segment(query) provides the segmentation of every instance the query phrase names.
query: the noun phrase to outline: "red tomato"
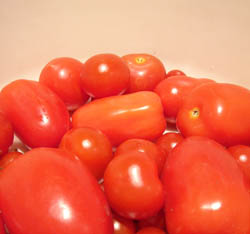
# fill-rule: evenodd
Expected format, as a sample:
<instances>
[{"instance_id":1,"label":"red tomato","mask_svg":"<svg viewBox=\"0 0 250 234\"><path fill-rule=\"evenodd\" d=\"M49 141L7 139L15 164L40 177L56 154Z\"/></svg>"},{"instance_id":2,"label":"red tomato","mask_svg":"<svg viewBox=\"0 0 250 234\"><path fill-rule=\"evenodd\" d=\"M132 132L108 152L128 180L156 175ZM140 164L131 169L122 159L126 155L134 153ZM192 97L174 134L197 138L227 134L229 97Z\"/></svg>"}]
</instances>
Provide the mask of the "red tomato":
<instances>
[{"instance_id":1,"label":"red tomato","mask_svg":"<svg viewBox=\"0 0 250 234\"><path fill-rule=\"evenodd\" d=\"M40 82L48 87L56 93L64 102L69 110L74 110L82 105L87 101L89 97L81 88L81 80L83 73L83 64L79 61L75 59L66 57L61 57L63 58L58 58L54 59L47 64L41 72L39 80Z\"/></svg>"},{"instance_id":2,"label":"red tomato","mask_svg":"<svg viewBox=\"0 0 250 234\"><path fill-rule=\"evenodd\" d=\"M21 153L16 151L14 152L10 152L2 156L4 157L1 157L0 162L0 168L3 169L5 168L10 164L16 159L20 157L23 154Z\"/></svg>"},{"instance_id":3,"label":"red tomato","mask_svg":"<svg viewBox=\"0 0 250 234\"><path fill-rule=\"evenodd\" d=\"M115 234L135 234L136 230L135 224L134 221L127 219L124 218L120 216L113 214L114 233Z\"/></svg>"},{"instance_id":4,"label":"red tomato","mask_svg":"<svg viewBox=\"0 0 250 234\"><path fill-rule=\"evenodd\" d=\"M249 90L239 86L231 84L213 83L209 83L198 87L191 92L189 96L185 100L178 114L177 121L177 126L184 137L196 135L209 137L226 146L230 146L240 144L246 145L250 143L250 92Z\"/></svg>"},{"instance_id":5,"label":"red tomato","mask_svg":"<svg viewBox=\"0 0 250 234\"><path fill-rule=\"evenodd\" d=\"M4 170L0 173L0 206L3 214L3 218L11 234L53 234L57 233L64 234L74 233L81 234L108 234L113 233L113 224L110 211L104 195L95 179L84 165L77 160L70 154L59 149L45 148L36 148L26 153L21 157L13 162Z\"/></svg>"},{"instance_id":6,"label":"red tomato","mask_svg":"<svg viewBox=\"0 0 250 234\"><path fill-rule=\"evenodd\" d=\"M113 54L99 54L90 58L85 62L84 69L84 73L82 79L82 87L88 95L89 94L91 97L98 98L110 96L117 95L122 93L128 88L130 76L130 73L128 68L121 58Z\"/></svg>"},{"instance_id":7,"label":"red tomato","mask_svg":"<svg viewBox=\"0 0 250 234\"><path fill-rule=\"evenodd\" d=\"M160 229L156 227L146 227L142 229L137 232L136 234L166 234L166 232L161 229Z\"/></svg>"},{"instance_id":8,"label":"red tomato","mask_svg":"<svg viewBox=\"0 0 250 234\"><path fill-rule=\"evenodd\" d=\"M116 96L95 100L83 106L76 111L75 112L72 117L72 123L74 128L85 127L89 127L101 130L111 141L112 145L117 145L128 139L135 138L139 138L151 140L159 137L166 128L166 124L160 99L155 93L148 91L139 92L120 96Z\"/></svg>"},{"instance_id":9,"label":"red tomato","mask_svg":"<svg viewBox=\"0 0 250 234\"><path fill-rule=\"evenodd\" d=\"M165 157L167 157L174 147L180 143L184 139L180 133L172 132L170 132L163 135L157 139L156 144L160 149L161 151L165 153Z\"/></svg>"},{"instance_id":10,"label":"red tomato","mask_svg":"<svg viewBox=\"0 0 250 234\"><path fill-rule=\"evenodd\" d=\"M173 70L169 71L166 75L166 79L167 78L174 76L185 76L187 75L183 72L179 70Z\"/></svg>"},{"instance_id":11,"label":"red tomato","mask_svg":"<svg viewBox=\"0 0 250 234\"><path fill-rule=\"evenodd\" d=\"M203 84L213 82L212 80L206 79L199 79L188 77L183 75L181 76L175 76L164 80L157 85L154 91L160 96L164 109L166 118L170 122L175 123L178 112L186 98L194 88Z\"/></svg>"},{"instance_id":12,"label":"red tomato","mask_svg":"<svg viewBox=\"0 0 250 234\"><path fill-rule=\"evenodd\" d=\"M61 138L69 128L70 123L69 118L69 114L65 105L59 97L47 87L35 81L25 80L16 80L3 88L0 94L0 99L1 105L6 115L12 124L15 132L24 143L30 147L38 147L42 146L55 147L59 144Z\"/></svg>"},{"instance_id":13,"label":"red tomato","mask_svg":"<svg viewBox=\"0 0 250 234\"><path fill-rule=\"evenodd\" d=\"M158 172L160 173L164 165L165 161L165 156L163 152L158 148L156 144L150 141L142 139L130 139L125 141L117 147L115 154L115 156L122 155L120 154L128 153L132 151L134 151L146 154L149 158L153 159L156 163L158 168Z\"/></svg>"},{"instance_id":14,"label":"red tomato","mask_svg":"<svg viewBox=\"0 0 250 234\"><path fill-rule=\"evenodd\" d=\"M164 66L160 60L154 56L147 54L129 54L122 57L123 61L124 60L128 67L130 71L130 82L129 87L127 92L130 93L140 91L149 91L153 90L158 83L162 80L165 79L165 74L166 74Z\"/></svg>"},{"instance_id":15,"label":"red tomato","mask_svg":"<svg viewBox=\"0 0 250 234\"><path fill-rule=\"evenodd\" d=\"M63 137L59 147L72 153L78 157L82 163L84 163L95 177L98 180L102 178L106 167L113 157L112 146L109 140L101 131L93 129L87 128L75 128L77 129L72 129L67 132Z\"/></svg>"},{"instance_id":16,"label":"red tomato","mask_svg":"<svg viewBox=\"0 0 250 234\"><path fill-rule=\"evenodd\" d=\"M6 234L3 221L1 217L0 220L0 234Z\"/></svg>"},{"instance_id":17,"label":"red tomato","mask_svg":"<svg viewBox=\"0 0 250 234\"><path fill-rule=\"evenodd\" d=\"M112 209L121 216L131 219L144 219L154 215L163 207L163 191L161 182L158 177L158 173L156 163L151 159L144 155L137 152L129 152L131 153L124 154L114 158L108 165L104 174L104 187L106 196Z\"/></svg>"},{"instance_id":18,"label":"red tomato","mask_svg":"<svg viewBox=\"0 0 250 234\"><path fill-rule=\"evenodd\" d=\"M172 151L167 159L163 173L162 180L164 184L165 194L165 210L167 229L171 234L195 234L202 233L225 234L250 234L250 197L244 183L243 175L233 158L227 150L216 142L208 138L202 137L189 137L182 142Z\"/></svg>"},{"instance_id":19,"label":"red tomato","mask_svg":"<svg viewBox=\"0 0 250 234\"><path fill-rule=\"evenodd\" d=\"M9 120L1 113L0 114L0 156L5 154L7 153L10 146L12 145L14 137L14 133L13 128Z\"/></svg>"}]
</instances>

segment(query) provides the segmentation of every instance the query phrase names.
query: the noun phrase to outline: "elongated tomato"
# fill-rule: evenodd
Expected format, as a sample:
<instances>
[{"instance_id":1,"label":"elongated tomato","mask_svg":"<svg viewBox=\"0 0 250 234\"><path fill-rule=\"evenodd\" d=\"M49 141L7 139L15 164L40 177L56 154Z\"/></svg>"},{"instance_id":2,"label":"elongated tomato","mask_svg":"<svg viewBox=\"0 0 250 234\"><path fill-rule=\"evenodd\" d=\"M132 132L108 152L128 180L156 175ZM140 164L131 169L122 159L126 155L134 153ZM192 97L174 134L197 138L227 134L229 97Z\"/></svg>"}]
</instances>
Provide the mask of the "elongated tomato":
<instances>
[{"instance_id":1,"label":"elongated tomato","mask_svg":"<svg viewBox=\"0 0 250 234\"><path fill-rule=\"evenodd\" d=\"M166 127L166 123L163 112L163 108L161 104L161 101L157 94L150 91L142 91L134 93L120 96L114 96L96 100L81 107L73 114L72 119L73 127L91 127L100 130L107 135L113 144L116 145L130 138L139 138L152 140L160 136Z\"/></svg>"}]
</instances>

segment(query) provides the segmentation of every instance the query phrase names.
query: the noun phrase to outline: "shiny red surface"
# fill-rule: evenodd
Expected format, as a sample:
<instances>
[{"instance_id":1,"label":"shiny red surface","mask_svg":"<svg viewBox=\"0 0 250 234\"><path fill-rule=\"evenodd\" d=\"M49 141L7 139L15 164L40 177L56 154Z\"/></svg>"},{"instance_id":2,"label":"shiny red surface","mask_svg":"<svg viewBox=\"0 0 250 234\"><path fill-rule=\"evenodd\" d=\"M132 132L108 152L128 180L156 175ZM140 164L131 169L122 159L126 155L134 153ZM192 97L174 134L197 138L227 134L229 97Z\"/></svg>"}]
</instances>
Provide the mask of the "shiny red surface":
<instances>
[{"instance_id":1,"label":"shiny red surface","mask_svg":"<svg viewBox=\"0 0 250 234\"><path fill-rule=\"evenodd\" d=\"M127 219L122 217L115 214L113 214L114 233L115 234L135 234L136 232L136 227L134 221L132 220Z\"/></svg>"},{"instance_id":2,"label":"shiny red surface","mask_svg":"<svg viewBox=\"0 0 250 234\"><path fill-rule=\"evenodd\" d=\"M23 154L19 152L10 152L6 154L1 157L0 162L0 168L3 169L5 168L10 164L16 159L20 157Z\"/></svg>"},{"instance_id":3,"label":"shiny red surface","mask_svg":"<svg viewBox=\"0 0 250 234\"><path fill-rule=\"evenodd\" d=\"M144 228L138 231L136 234L166 234L166 232L161 229L160 229L156 227L147 227L145 228Z\"/></svg>"}]
</instances>

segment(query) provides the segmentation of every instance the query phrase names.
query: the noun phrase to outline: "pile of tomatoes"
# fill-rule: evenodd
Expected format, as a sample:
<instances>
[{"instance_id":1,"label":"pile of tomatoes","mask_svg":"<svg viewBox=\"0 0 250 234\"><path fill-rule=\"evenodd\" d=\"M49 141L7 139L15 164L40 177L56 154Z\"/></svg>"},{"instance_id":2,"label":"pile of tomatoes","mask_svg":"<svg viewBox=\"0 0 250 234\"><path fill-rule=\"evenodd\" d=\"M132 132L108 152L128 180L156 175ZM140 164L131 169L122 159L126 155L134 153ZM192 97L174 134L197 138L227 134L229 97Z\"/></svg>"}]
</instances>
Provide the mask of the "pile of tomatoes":
<instances>
[{"instance_id":1,"label":"pile of tomatoes","mask_svg":"<svg viewBox=\"0 0 250 234\"><path fill-rule=\"evenodd\" d=\"M39 81L20 79L9 83L0 91L0 211L0 233L25 234L145 234L250 234L250 96L250 90L237 85L217 82L211 79L189 77L179 70L166 71L162 62L154 56L147 54L130 54L122 57L112 54L97 54L83 63L75 59L66 57L53 59L41 70ZM25 151L13 146L14 134L25 146Z\"/></svg>"}]
</instances>

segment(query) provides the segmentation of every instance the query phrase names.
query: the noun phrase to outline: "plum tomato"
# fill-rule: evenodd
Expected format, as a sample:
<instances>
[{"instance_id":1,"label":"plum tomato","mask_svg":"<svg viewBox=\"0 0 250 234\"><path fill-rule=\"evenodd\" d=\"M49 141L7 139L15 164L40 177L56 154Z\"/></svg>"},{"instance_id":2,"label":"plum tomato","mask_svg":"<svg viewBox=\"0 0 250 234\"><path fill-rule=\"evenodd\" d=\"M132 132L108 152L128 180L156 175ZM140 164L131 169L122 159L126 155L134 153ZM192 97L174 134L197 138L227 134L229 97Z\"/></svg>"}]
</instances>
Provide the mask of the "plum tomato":
<instances>
[{"instance_id":1,"label":"plum tomato","mask_svg":"<svg viewBox=\"0 0 250 234\"><path fill-rule=\"evenodd\" d=\"M138 220L147 218L156 214L163 206L163 191L162 184L158 176L157 164L151 159L144 155L134 151L129 153L123 154L117 157L114 157L107 167L104 174L104 188L107 199L112 209L118 214L125 218Z\"/></svg>"},{"instance_id":2,"label":"plum tomato","mask_svg":"<svg viewBox=\"0 0 250 234\"><path fill-rule=\"evenodd\" d=\"M247 145L250 143L250 98L250 91L247 89L237 85L222 83L207 83L194 89L185 99L177 117L177 126L181 133L184 137L196 135L199 136L205 136L215 140L220 143L226 146L231 146L240 144Z\"/></svg>"},{"instance_id":3,"label":"plum tomato","mask_svg":"<svg viewBox=\"0 0 250 234\"><path fill-rule=\"evenodd\" d=\"M166 232L161 229L160 229L156 227L146 227L142 229L141 229L137 232L135 233L138 234L166 234Z\"/></svg>"},{"instance_id":4,"label":"plum tomato","mask_svg":"<svg viewBox=\"0 0 250 234\"><path fill-rule=\"evenodd\" d=\"M53 234L57 233L64 234L74 233L81 234L109 234L113 233L113 224L110 210L104 195L95 179L84 165L72 155L60 149L48 148L36 148L26 153L14 161L0 173L0 205L4 221L6 224L11 234Z\"/></svg>"},{"instance_id":5,"label":"plum tomato","mask_svg":"<svg viewBox=\"0 0 250 234\"><path fill-rule=\"evenodd\" d=\"M130 71L130 82L129 87L127 92L130 93L140 91L152 91L158 83L164 79L165 79L165 76L166 72L164 66L160 60L154 56L149 54L129 54L122 57L123 61L124 60L128 67Z\"/></svg>"},{"instance_id":6,"label":"plum tomato","mask_svg":"<svg viewBox=\"0 0 250 234\"><path fill-rule=\"evenodd\" d=\"M151 140L155 139L161 135L166 128L166 123L161 102L159 96L153 92L149 91L143 91L119 96L113 96L95 100L81 107L75 111L72 117L72 124L74 128L87 127L98 129L102 131L110 140L113 145L118 145L127 139L136 138Z\"/></svg>"},{"instance_id":7,"label":"plum tomato","mask_svg":"<svg viewBox=\"0 0 250 234\"><path fill-rule=\"evenodd\" d=\"M122 93L127 89L129 84L130 74L129 70L127 66L124 62L119 56L112 54L100 54L93 56L86 61L84 65L84 72L81 81L82 87L85 92L92 97L96 98L100 98L109 96L118 95Z\"/></svg>"},{"instance_id":8,"label":"plum tomato","mask_svg":"<svg viewBox=\"0 0 250 234\"><path fill-rule=\"evenodd\" d=\"M174 76L164 80L159 83L156 87L154 91L160 96L164 109L167 120L172 123L175 123L178 112L182 104L185 99L190 93L192 89L203 84L213 82L212 80L206 79L197 79L182 75L183 76Z\"/></svg>"},{"instance_id":9,"label":"plum tomato","mask_svg":"<svg viewBox=\"0 0 250 234\"><path fill-rule=\"evenodd\" d=\"M159 174L160 174L165 162L165 155L159 148L156 144L150 141L142 139L130 139L125 141L116 148L115 156L117 156L121 154L128 153L132 151L143 153L156 162L158 169Z\"/></svg>"},{"instance_id":10,"label":"plum tomato","mask_svg":"<svg viewBox=\"0 0 250 234\"><path fill-rule=\"evenodd\" d=\"M175 76L186 76L186 74L180 70L174 69L176 70L171 70L166 74L166 78L172 77Z\"/></svg>"},{"instance_id":11,"label":"plum tomato","mask_svg":"<svg viewBox=\"0 0 250 234\"><path fill-rule=\"evenodd\" d=\"M68 151L72 153L77 156L82 163L84 163L95 177L98 180L102 178L106 167L113 157L112 146L109 140L101 131L89 128L75 128L77 129L72 129L67 132L63 137L59 146L60 148Z\"/></svg>"},{"instance_id":12,"label":"plum tomato","mask_svg":"<svg viewBox=\"0 0 250 234\"><path fill-rule=\"evenodd\" d=\"M69 114L65 105L61 99L51 90L49 88L38 82L29 80L17 80L12 82L3 88L0 94L0 105L9 121L11 122L15 132L22 141L23 143L32 148L37 147L57 147L62 137L70 127L70 123Z\"/></svg>"},{"instance_id":13,"label":"plum tomato","mask_svg":"<svg viewBox=\"0 0 250 234\"><path fill-rule=\"evenodd\" d=\"M14 152L10 152L2 156L0 160L0 169L4 169L5 168L15 160L21 156L22 154L22 153L15 151Z\"/></svg>"},{"instance_id":14,"label":"plum tomato","mask_svg":"<svg viewBox=\"0 0 250 234\"><path fill-rule=\"evenodd\" d=\"M163 171L162 182L163 180L165 195L165 207L166 223L168 232L172 234L195 234L202 233L225 234L250 234L250 197L244 182L244 177L236 162L225 147L213 140L205 137L193 136L185 139L173 149L166 161Z\"/></svg>"},{"instance_id":15,"label":"plum tomato","mask_svg":"<svg viewBox=\"0 0 250 234\"><path fill-rule=\"evenodd\" d=\"M39 82L45 85L55 92L64 102L69 110L71 111L76 109L82 105L87 101L89 97L81 88L81 80L83 73L83 64L79 61L73 58L67 57L61 57L52 60L43 68L40 75Z\"/></svg>"},{"instance_id":16,"label":"plum tomato","mask_svg":"<svg viewBox=\"0 0 250 234\"><path fill-rule=\"evenodd\" d=\"M136 232L136 228L135 224L133 220L130 220L122 217L116 214L113 214L114 233L115 234L135 234Z\"/></svg>"}]
</instances>

